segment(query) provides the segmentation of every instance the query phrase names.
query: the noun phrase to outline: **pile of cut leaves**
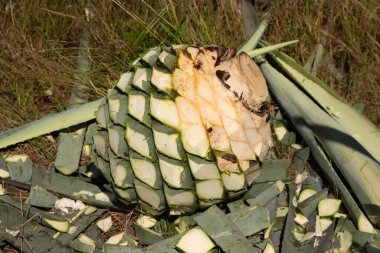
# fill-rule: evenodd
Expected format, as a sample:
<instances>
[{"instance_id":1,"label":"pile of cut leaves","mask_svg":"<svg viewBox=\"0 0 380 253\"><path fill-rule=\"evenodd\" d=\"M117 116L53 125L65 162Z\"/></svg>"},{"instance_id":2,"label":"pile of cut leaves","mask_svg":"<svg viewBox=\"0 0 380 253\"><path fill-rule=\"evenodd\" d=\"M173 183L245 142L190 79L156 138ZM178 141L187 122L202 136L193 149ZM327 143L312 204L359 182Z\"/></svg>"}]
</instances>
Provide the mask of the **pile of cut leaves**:
<instances>
[{"instance_id":1,"label":"pile of cut leaves","mask_svg":"<svg viewBox=\"0 0 380 253\"><path fill-rule=\"evenodd\" d=\"M170 46L150 49L132 64L131 71L123 75L115 87L108 92L107 98L89 103L79 84L71 99L72 109L0 134L0 149L54 131L61 131L55 170L34 167L29 157L21 154L0 157L0 241L24 252L182 252L190 253L225 252L245 253L258 252L380 252L380 200L380 131L374 124L339 98L320 81L292 59L277 50L290 42L272 46L261 39L269 20L265 20L250 39L236 52L220 47ZM210 112L207 102L212 97L228 109L229 96L221 97L229 92L236 97L232 104L240 117L250 113L260 125L250 128L250 122L243 122L245 134L253 129L257 136L247 136L248 141L228 129L237 128L230 111ZM135 212L131 221L134 231L115 229L113 216L105 215L108 209L117 212ZM212 90L207 84L214 67L225 91ZM263 73L272 96L270 115L263 105L268 104L265 86L255 86ZM12 187L28 190L28 198L21 199L9 193ZM79 56L82 61L81 72L85 74L88 68L84 49ZM81 158L89 156L93 162L79 166ZM198 87L211 89L192 90L188 83L198 82ZM233 61L239 61L240 70L234 69ZM226 142L221 142L225 130L228 137ZM254 58L255 62L243 60L249 56ZM102 236L112 230L111 236Z\"/></svg>"}]
</instances>

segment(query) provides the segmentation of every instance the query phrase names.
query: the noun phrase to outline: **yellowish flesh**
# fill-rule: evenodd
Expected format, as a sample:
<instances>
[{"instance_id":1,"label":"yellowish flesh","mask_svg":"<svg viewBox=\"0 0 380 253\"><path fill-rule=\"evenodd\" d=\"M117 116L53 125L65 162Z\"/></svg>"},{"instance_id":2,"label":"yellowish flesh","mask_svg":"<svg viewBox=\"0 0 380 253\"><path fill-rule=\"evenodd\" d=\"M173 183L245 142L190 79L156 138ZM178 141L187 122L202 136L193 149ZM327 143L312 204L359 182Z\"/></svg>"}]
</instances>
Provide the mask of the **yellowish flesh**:
<instances>
[{"instance_id":1,"label":"yellowish flesh","mask_svg":"<svg viewBox=\"0 0 380 253\"><path fill-rule=\"evenodd\" d=\"M195 100L196 96L196 93L193 80L193 76L186 72L180 69L176 68L173 74L172 79L174 89L176 90L178 94L191 100Z\"/></svg>"},{"instance_id":2,"label":"yellowish flesh","mask_svg":"<svg viewBox=\"0 0 380 253\"><path fill-rule=\"evenodd\" d=\"M201 116L205 124L207 123L211 125L220 126L222 126L222 123L218 115L216 108L208 102L203 100L200 98L197 99L197 100Z\"/></svg>"},{"instance_id":3,"label":"yellowish flesh","mask_svg":"<svg viewBox=\"0 0 380 253\"><path fill-rule=\"evenodd\" d=\"M181 123L182 124L198 125L202 125L202 123L199 112L198 112L197 108L194 103L190 100L184 97L177 97L176 100L175 100Z\"/></svg>"},{"instance_id":4,"label":"yellowish flesh","mask_svg":"<svg viewBox=\"0 0 380 253\"><path fill-rule=\"evenodd\" d=\"M252 129L256 129L258 128L253 118L252 117L251 113L247 110L243 106L241 103L237 103L237 110L239 114L241 121L242 122L244 127L247 128Z\"/></svg>"},{"instance_id":5,"label":"yellowish flesh","mask_svg":"<svg viewBox=\"0 0 380 253\"><path fill-rule=\"evenodd\" d=\"M108 217L104 219L98 220L96 224L98 228L102 230L104 232L106 232L112 227L113 223L111 216Z\"/></svg>"},{"instance_id":6,"label":"yellowish flesh","mask_svg":"<svg viewBox=\"0 0 380 253\"><path fill-rule=\"evenodd\" d=\"M120 143L119 142L119 135L118 131L112 128L109 128L108 131L109 138L110 142L109 141L111 149L117 153L116 150L117 152Z\"/></svg>"},{"instance_id":7,"label":"yellowish flesh","mask_svg":"<svg viewBox=\"0 0 380 253\"><path fill-rule=\"evenodd\" d=\"M218 167L221 172L232 172L239 173L240 170L239 169L238 163L223 158L223 155L216 155Z\"/></svg>"},{"instance_id":8,"label":"yellowish flesh","mask_svg":"<svg viewBox=\"0 0 380 253\"><path fill-rule=\"evenodd\" d=\"M201 125L195 125L191 126L188 126L182 129L182 142L185 150L190 153L202 157L206 157L210 147L206 132L203 126Z\"/></svg>"},{"instance_id":9,"label":"yellowish flesh","mask_svg":"<svg viewBox=\"0 0 380 253\"><path fill-rule=\"evenodd\" d=\"M255 160L256 155L255 154L253 150L251 148L249 144L250 143L238 141L231 141L231 146L232 150L239 160Z\"/></svg>"},{"instance_id":10,"label":"yellowish flesh","mask_svg":"<svg viewBox=\"0 0 380 253\"><path fill-rule=\"evenodd\" d=\"M304 189L300 194L298 199L298 203L299 203L303 201L317 193L315 190L311 189Z\"/></svg>"},{"instance_id":11,"label":"yellowish flesh","mask_svg":"<svg viewBox=\"0 0 380 253\"><path fill-rule=\"evenodd\" d=\"M211 102L213 101L213 97L214 91L211 85L212 80L208 76L203 74L196 70L194 80L195 81L195 85L197 92L197 96L201 98L206 101Z\"/></svg>"},{"instance_id":12,"label":"yellowish flesh","mask_svg":"<svg viewBox=\"0 0 380 253\"><path fill-rule=\"evenodd\" d=\"M275 250L273 246L269 243L268 243L265 248L263 252L264 253L275 253Z\"/></svg>"},{"instance_id":13,"label":"yellowish flesh","mask_svg":"<svg viewBox=\"0 0 380 253\"><path fill-rule=\"evenodd\" d=\"M10 176L9 172L8 171L4 169L0 169L0 177L3 178L9 178Z\"/></svg>"},{"instance_id":14,"label":"yellowish flesh","mask_svg":"<svg viewBox=\"0 0 380 253\"><path fill-rule=\"evenodd\" d=\"M251 166L250 161L244 160L239 160L239 164L242 171L244 172L248 170Z\"/></svg>"},{"instance_id":15,"label":"yellowish flesh","mask_svg":"<svg viewBox=\"0 0 380 253\"><path fill-rule=\"evenodd\" d=\"M208 125L207 128L209 130L207 130L210 142L211 148L215 150L222 151L229 151L230 149L230 143L226 132L224 128L220 126L218 126Z\"/></svg>"},{"instance_id":16,"label":"yellowish flesh","mask_svg":"<svg viewBox=\"0 0 380 253\"><path fill-rule=\"evenodd\" d=\"M246 139L246 138L243 127L238 121L224 116L222 116L222 120L224 128L225 128L228 135L231 141L245 141Z\"/></svg>"},{"instance_id":17,"label":"yellowish flesh","mask_svg":"<svg viewBox=\"0 0 380 253\"><path fill-rule=\"evenodd\" d=\"M248 141L251 146L251 147L255 149L256 145L262 141L263 139L261 135L259 133L258 129L250 128L248 129L246 129Z\"/></svg>"},{"instance_id":18,"label":"yellowish flesh","mask_svg":"<svg viewBox=\"0 0 380 253\"><path fill-rule=\"evenodd\" d=\"M179 117L182 141L186 151L204 158L210 147L214 151L220 172L228 172L241 173L242 169L238 164L247 164L258 157L261 161L266 155L268 150L272 143L270 126L266 121L266 116L260 116L252 112L243 104L244 94L237 94L230 91L228 86L223 83L215 73L219 67L215 66L218 54L216 50L201 49L194 47L189 47L186 52L180 51L177 65L172 78L174 88L179 95L175 101ZM245 84L234 84L235 89L249 90L250 98L254 98L255 87L243 86L248 83L255 85L252 80L260 81L259 95L265 94L265 88L261 93L261 89L266 87L263 77L254 77L251 81L249 76L237 69L245 67L240 65L245 63L255 64L247 61L246 57L242 57L238 66L233 65L234 60L225 65L231 64L231 70L236 72L228 72L228 84L244 80ZM227 155L234 155L236 159L227 159L223 156ZM265 98L260 96L260 101Z\"/></svg>"},{"instance_id":19,"label":"yellowish flesh","mask_svg":"<svg viewBox=\"0 0 380 253\"><path fill-rule=\"evenodd\" d=\"M181 51L180 50L179 55L178 61L177 63L179 68L184 71L192 75L193 73L193 60Z\"/></svg>"},{"instance_id":20,"label":"yellowish flesh","mask_svg":"<svg viewBox=\"0 0 380 253\"><path fill-rule=\"evenodd\" d=\"M215 96L215 98L216 104L219 110L218 113L222 116L233 119L237 119L238 117L238 116L235 111L234 105L233 104L228 98L228 96L223 97L218 94L220 96Z\"/></svg>"},{"instance_id":21,"label":"yellowish flesh","mask_svg":"<svg viewBox=\"0 0 380 253\"><path fill-rule=\"evenodd\" d=\"M109 105L110 113L110 117L114 119L118 117L116 116L119 111L121 106L120 101L121 100L115 99L117 100L111 99L109 99Z\"/></svg>"},{"instance_id":22,"label":"yellowish flesh","mask_svg":"<svg viewBox=\"0 0 380 253\"><path fill-rule=\"evenodd\" d=\"M190 55L190 57L194 60L199 51L199 49L195 47L190 46L186 48L186 50Z\"/></svg>"},{"instance_id":23,"label":"yellowish flesh","mask_svg":"<svg viewBox=\"0 0 380 253\"><path fill-rule=\"evenodd\" d=\"M42 219L52 227L58 231L61 232L68 232L70 227L70 226L68 221L60 221L46 218Z\"/></svg>"}]
</instances>

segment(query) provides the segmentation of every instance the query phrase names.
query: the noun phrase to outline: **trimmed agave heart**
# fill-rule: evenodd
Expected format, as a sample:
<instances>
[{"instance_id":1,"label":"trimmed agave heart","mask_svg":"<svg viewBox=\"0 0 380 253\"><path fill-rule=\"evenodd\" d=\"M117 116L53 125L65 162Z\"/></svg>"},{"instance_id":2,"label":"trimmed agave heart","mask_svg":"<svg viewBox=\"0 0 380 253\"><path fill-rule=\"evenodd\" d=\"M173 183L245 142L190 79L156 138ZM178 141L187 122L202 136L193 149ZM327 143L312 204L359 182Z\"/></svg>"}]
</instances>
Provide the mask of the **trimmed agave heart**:
<instances>
[{"instance_id":1,"label":"trimmed agave heart","mask_svg":"<svg viewBox=\"0 0 380 253\"><path fill-rule=\"evenodd\" d=\"M156 215L161 213L169 208L172 214L180 214L193 211L197 208L203 208L244 192L251 182L249 176L256 161L263 159L272 143L270 126L268 122L268 112L265 108L268 92L264 78L254 61L245 53L236 54L235 50L214 46L174 46L170 48L153 48L133 63L133 70L122 75L117 85L108 92L107 99L100 105L97 116L98 130L93 137L94 144L93 155L97 165L107 179L112 182L115 191L122 200L128 203L138 203L146 212Z\"/></svg>"}]
</instances>

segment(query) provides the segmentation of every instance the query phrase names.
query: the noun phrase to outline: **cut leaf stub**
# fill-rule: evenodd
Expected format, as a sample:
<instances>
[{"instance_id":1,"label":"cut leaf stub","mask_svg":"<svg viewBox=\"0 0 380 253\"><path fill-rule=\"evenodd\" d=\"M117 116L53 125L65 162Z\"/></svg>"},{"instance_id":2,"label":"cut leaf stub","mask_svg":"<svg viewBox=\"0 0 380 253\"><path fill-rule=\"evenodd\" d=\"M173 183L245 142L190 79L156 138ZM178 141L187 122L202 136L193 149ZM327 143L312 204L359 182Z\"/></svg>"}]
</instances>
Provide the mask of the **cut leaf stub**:
<instances>
[{"instance_id":1,"label":"cut leaf stub","mask_svg":"<svg viewBox=\"0 0 380 253\"><path fill-rule=\"evenodd\" d=\"M253 181L246 178L252 171L251 165L265 158L272 143L270 126L267 121L268 113L262 110L268 96L268 90L263 76L254 61L245 53L236 54L235 50L216 46L184 46L179 49L157 47L147 52L134 65L134 71L123 74L117 86L109 91L106 101L99 107L97 119L99 130L94 136L95 156L99 168L112 183L116 192L136 191L138 201L146 212L158 214L169 208L172 214L189 213L199 207L207 207L228 197L233 197L245 191ZM118 194L125 202L134 203L129 195L125 200L122 194Z\"/></svg>"}]
</instances>

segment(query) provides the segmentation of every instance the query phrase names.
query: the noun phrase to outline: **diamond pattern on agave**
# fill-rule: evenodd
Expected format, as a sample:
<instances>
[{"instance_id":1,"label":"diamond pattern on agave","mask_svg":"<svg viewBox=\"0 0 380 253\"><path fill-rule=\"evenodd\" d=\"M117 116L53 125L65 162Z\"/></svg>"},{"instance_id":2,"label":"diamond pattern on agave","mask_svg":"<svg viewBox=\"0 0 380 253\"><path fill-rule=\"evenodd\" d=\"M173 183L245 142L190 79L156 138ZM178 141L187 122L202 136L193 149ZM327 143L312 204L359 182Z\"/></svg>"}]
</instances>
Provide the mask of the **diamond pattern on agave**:
<instances>
[{"instance_id":1,"label":"diamond pattern on agave","mask_svg":"<svg viewBox=\"0 0 380 253\"><path fill-rule=\"evenodd\" d=\"M116 193L122 201L128 204L137 204L145 211L153 215L158 215L169 209L172 215L192 212L198 208L204 208L242 193L251 184L249 174L253 172L256 160L263 160L272 144L271 134L266 107L268 92L263 75L252 59L245 53L236 54L235 50L217 46L206 46L202 47L181 45L168 48L160 47L153 48L132 64L133 68L130 72L123 74L115 87L108 92L107 99L100 105L97 115L97 131L93 138L93 155L94 161L107 180L111 182Z\"/></svg>"}]
</instances>

